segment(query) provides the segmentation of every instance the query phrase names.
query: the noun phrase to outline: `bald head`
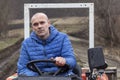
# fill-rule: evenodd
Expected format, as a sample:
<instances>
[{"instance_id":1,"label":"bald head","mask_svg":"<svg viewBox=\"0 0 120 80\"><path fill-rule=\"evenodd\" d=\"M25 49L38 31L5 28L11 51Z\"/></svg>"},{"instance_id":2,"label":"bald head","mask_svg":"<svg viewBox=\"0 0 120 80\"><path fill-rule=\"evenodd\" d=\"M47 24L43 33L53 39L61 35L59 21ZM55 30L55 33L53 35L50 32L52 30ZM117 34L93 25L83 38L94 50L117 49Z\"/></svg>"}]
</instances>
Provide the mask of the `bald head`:
<instances>
[{"instance_id":1,"label":"bald head","mask_svg":"<svg viewBox=\"0 0 120 80\"><path fill-rule=\"evenodd\" d=\"M44 13L40 13L42 12L38 13L37 13L33 15L31 19L31 23L37 18L43 18L47 20L48 20L48 16Z\"/></svg>"},{"instance_id":2,"label":"bald head","mask_svg":"<svg viewBox=\"0 0 120 80\"><path fill-rule=\"evenodd\" d=\"M47 15L44 13L37 13L33 15L31 19L32 28L35 33L36 33L39 38L44 39L45 39L49 36L50 32L49 33L50 21L48 19Z\"/></svg>"}]
</instances>

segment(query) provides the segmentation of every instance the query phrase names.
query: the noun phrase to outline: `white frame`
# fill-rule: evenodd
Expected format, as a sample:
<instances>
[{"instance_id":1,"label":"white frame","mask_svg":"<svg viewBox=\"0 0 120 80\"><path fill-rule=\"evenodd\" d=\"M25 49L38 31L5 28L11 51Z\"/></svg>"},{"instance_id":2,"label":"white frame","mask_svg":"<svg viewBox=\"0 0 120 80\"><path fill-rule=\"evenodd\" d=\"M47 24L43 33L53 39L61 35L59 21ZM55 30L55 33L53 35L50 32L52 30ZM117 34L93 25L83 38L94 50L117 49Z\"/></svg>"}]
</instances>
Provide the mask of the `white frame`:
<instances>
[{"instance_id":1,"label":"white frame","mask_svg":"<svg viewBox=\"0 0 120 80\"><path fill-rule=\"evenodd\" d=\"M24 4L24 39L28 38L30 34L30 9L33 8L88 8L89 10L89 48L93 48L94 46L94 3L26 3L28 4Z\"/></svg>"}]
</instances>

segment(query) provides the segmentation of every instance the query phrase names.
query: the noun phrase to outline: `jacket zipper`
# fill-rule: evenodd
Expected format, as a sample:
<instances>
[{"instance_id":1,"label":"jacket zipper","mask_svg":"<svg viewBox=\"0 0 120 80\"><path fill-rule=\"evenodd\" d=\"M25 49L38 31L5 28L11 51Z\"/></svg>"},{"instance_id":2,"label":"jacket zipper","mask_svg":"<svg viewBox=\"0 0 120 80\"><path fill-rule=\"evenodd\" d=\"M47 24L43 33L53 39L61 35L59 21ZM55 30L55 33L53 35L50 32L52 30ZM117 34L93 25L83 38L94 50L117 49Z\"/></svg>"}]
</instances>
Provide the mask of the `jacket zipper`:
<instances>
[{"instance_id":1,"label":"jacket zipper","mask_svg":"<svg viewBox=\"0 0 120 80\"><path fill-rule=\"evenodd\" d=\"M44 55L47 59L46 48L45 50L46 42L47 41L43 41L44 53ZM48 63L46 63L46 66L48 66Z\"/></svg>"},{"instance_id":2,"label":"jacket zipper","mask_svg":"<svg viewBox=\"0 0 120 80\"><path fill-rule=\"evenodd\" d=\"M44 51L44 56L47 57L45 48L46 42L47 41L43 41L43 45Z\"/></svg>"}]
</instances>

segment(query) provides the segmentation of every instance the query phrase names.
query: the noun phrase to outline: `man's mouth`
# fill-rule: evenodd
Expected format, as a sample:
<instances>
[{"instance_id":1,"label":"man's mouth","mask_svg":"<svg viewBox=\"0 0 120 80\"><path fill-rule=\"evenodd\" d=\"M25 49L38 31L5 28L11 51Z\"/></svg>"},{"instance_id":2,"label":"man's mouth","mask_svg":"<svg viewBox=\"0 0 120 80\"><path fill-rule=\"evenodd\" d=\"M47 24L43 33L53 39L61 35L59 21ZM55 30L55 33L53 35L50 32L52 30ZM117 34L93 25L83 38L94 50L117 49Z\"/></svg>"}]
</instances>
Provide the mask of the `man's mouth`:
<instances>
[{"instance_id":1,"label":"man's mouth","mask_svg":"<svg viewBox=\"0 0 120 80\"><path fill-rule=\"evenodd\" d=\"M45 31L43 30L38 30L38 33L43 33Z\"/></svg>"}]
</instances>

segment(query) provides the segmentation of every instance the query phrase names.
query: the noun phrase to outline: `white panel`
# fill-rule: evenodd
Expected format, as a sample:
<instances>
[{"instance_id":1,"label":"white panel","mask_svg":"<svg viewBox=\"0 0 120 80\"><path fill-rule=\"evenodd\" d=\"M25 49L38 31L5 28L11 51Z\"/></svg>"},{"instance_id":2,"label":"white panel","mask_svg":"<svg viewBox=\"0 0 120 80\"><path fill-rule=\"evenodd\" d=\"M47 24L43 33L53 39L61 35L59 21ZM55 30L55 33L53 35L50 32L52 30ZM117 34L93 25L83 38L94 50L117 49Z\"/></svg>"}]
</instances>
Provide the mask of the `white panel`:
<instances>
[{"instance_id":1,"label":"white panel","mask_svg":"<svg viewBox=\"0 0 120 80\"><path fill-rule=\"evenodd\" d=\"M91 4L90 8L89 6L89 48L93 48L94 46L94 4Z\"/></svg>"},{"instance_id":2,"label":"white panel","mask_svg":"<svg viewBox=\"0 0 120 80\"><path fill-rule=\"evenodd\" d=\"M94 3L46 3L38 4L40 3L35 3L33 4L28 4L26 5L30 8L89 8L91 5L92 4Z\"/></svg>"},{"instance_id":3,"label":"white panel","mask_svg":"<svg viewBox=\"0 0 120 80\"><path fill-rule=\"evenodd\" d=\"M24 39L28 38L30 34L30 24L29 26L30 22L28 21L30 21L30 17L29 13L30 15L29 11L29 7L25 4L24 5Z\"/></svg>"}]
</instances>

